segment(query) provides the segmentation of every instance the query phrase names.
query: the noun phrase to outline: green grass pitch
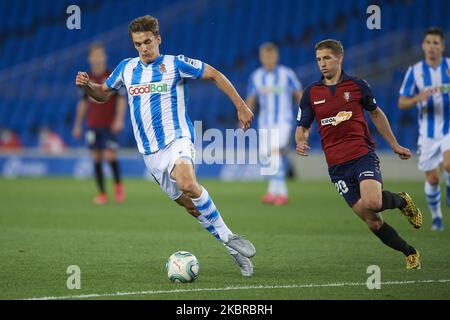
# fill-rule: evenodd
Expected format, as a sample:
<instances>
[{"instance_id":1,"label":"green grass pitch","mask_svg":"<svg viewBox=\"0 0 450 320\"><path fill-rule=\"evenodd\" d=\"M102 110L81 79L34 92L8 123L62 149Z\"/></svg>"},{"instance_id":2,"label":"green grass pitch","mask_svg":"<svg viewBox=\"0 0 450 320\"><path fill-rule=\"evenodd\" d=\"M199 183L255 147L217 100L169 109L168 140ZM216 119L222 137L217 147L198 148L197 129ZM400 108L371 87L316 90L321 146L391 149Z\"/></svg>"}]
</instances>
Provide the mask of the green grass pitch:
<instances>
[{"instance_id":1,"label":"green grass pitch","mask_svg":"<svg viewBox=\"0 0 450 320\"><path fill-rule=\"evenodd\" d=\"M413 183L386 181L385 188L392 191L408 190L424 212L424 227L416 231L396 209L382 215L408 242L419 249L422 255L422 270L406 271L404 256L384 246L351 211L330 182L289 181L290 204L281 208L263 205L259 200L265 189L265 184L260 182L243 183L208 180L201 181L208 190L226 222L235 233L244 234L256 245L257 253L254 258L255 274L252 278L243 278L223 246L200 226L198 222L168 198L155 183L143 180L125 180L127 201L119 206L112 201L101 207L90 203L95 191L93 180L55 179L34 179L0 180L0 299L17 299L51 297L66 297L102 299L450 299L450 230L438 233L430 231L431 220L425 202L421 182ZM172 252L185 249L196 255L200 262L200 277L193 284L173 284L168 281L164 268L165 262ZM366 268L371 265L378 265L381 270L381 290L369 290L365 284L369 275ZM69 265L78 265L81 270L81 289L69 290L66 286L68 275L66 271ZM450 227L449 209L444 207L444 222Z\"/></svg>"}]
</instances>

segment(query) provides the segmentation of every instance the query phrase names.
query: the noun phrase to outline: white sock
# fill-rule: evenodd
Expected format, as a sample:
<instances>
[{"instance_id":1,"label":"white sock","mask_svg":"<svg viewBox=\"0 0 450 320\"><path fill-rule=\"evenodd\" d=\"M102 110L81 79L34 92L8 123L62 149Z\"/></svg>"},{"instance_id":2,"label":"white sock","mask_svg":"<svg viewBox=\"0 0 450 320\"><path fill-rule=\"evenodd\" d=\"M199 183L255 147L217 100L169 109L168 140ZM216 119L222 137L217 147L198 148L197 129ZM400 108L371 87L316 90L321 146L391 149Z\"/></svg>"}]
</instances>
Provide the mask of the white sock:
<instances>
[{"instance_id":1,"label":"white sock","mask_svg":"<svg viewBox=\"0 0 450 320\"><path fill-rule=\"evenodd\" d=\"M192 200L197 209L201 214L198 218L197 218L204 228L213 235L217 238L224 242L227 242L229 237L232 233L230 229L227 227L222 218L214 203L208 193L206 189L202 186L202 192L199 198Z\"/></svg>"},{"instance_id":2,"label":"white sock","mask_svg":"<svg viewBox=\"0 0 450 320\"><path fill-rule=\"evenodd\" d=\"M270 177L269 180L268 192L274 194L276 194L277 190L276 179L275 179L272 177Z\"/></svg>"},{"instance_id":3,"label":"white sock","mask_svg":"<svg viewBox=\"0 0 450 320\"><path fill-rule=\"evenodd\" d=\"M424 189L427 203L433 219L436 218L442 218L441 203L441 198L440 185L433 186L426 181Z\"/></svg>"},{"instance_id":4,"label":"white sock","mask_svg":"<svg viewBox=\"0 0 450 320\"><path fill-rule=\"evenodd\" d=\"M286 196L287 198L288 194L288 193L286 181L285 179L278 179L277 182L277 195Z\"/></svg>"}]
</instances>

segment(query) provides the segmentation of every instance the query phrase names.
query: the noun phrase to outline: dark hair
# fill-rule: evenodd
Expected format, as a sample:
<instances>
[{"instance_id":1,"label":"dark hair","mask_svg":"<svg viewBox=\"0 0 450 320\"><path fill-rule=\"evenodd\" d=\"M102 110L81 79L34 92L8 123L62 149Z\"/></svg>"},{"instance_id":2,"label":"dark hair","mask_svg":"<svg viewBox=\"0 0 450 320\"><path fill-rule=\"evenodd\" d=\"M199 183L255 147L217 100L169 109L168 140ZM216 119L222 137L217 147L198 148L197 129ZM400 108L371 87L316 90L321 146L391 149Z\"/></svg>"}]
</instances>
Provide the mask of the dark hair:
<instances>
[{"instance_id":1,"label":"dark hair","mask_svg":"<svg viewBox=\"0 0 450 320\"><path fill-rule=\"evenodd\" d=\"M93 43L89 46L89 47L88 51L89 55L95 50L100 49L105 50L105 49L104 45L100 42L95 42Z\"/></svg>"},{"instance_id":2,"label":"dark hair","mask_svg":"<svg viewBox=\"0 0 450 320\"><path fill-rule=\"evenodd\" d=\"M319 42L315 45L315 50L330 49L336 56L341 55L344 53L344 49L342 44L340 41L332 39L327 39Z\"/></svg>"},{"instance_id":3,"label":"dark hair","mask_svg":"<svg viewBox=\"0 0 450 320\"><path fill-rule=\"evenodd\" d=\"M260 51L274 51L278 52L278 46L271 42L265 42L267 43L263 43L259 48Z\"/></svg>"},{"instance_id":4,"label":"dark hair","mask_svg":"<svg viewBox=\"0 0 450 320\"><path fill-rule=\"evenodd\" d=\"M445 40L445 36L443 32L440 28L435 27L431 27L427 29L424 35L424 39L427 35L436 35L440 37L443 43Z\"/></svg>"},{"instance_id":5,"label":"dark hair","mask_svg":"<svg viewBox=\"0 0 450 320\"><path fill-rule=\"evenodd\" d=\"M155 36L159 36L159 25L158 20L154 17L149 15L145 15L137 18L132 21L129 25L128 30L130 35L130 37L132 33L139 32L148 32L148 31L152 32Z\"/></svg>"}]
</instances>

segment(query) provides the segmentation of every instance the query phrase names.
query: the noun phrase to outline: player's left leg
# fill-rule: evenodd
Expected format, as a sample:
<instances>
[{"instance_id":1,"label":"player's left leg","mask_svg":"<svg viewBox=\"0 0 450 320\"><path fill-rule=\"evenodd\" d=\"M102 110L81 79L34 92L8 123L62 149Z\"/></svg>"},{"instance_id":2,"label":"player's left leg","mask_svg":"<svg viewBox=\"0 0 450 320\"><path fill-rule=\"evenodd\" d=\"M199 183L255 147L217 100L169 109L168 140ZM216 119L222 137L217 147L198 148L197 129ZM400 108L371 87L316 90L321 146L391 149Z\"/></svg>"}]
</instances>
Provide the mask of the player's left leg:
<instances>
[{"instance_id":1,"label":"player's left leg","mask_svg":"<svg viewBox=\"0 0 450 320\"><path fill-rule=\"evenodd\" d=\"M352 206L352 210L366 223L371 231L386 245L395 250L402 252L406 257L406 265L407 269L416 269L420 268L420 261L419 252L398 235L395 229L385 222L383 220L379 212L384 207L391 208L397 205L399 208L403 203L403 199L397 199L398 195L390 193L390 195L386 193L387 196L383 196L381 183L379 181L371 179L365 179L360 182L360 188L361 198ZM389 203L383 205L386 200Z\"/></svg>"},{"instance_id":2,"label":"player's left leg","mask_svg":"<svg viewBox=\"0 0 450 320\"><path fill-rule=\"evenodd\" d=\"M202 226L212 234L220 241L219 235L210 221L206 219L201 219L201 214L196 207L193 202L191 198L184 194L174 201L184 207L189 214L198 219ZM250 259L244 256L232 248L224 244L234 261L238 265L243 276L253 276L253 265Z\"/></svg>"}]
</instances>

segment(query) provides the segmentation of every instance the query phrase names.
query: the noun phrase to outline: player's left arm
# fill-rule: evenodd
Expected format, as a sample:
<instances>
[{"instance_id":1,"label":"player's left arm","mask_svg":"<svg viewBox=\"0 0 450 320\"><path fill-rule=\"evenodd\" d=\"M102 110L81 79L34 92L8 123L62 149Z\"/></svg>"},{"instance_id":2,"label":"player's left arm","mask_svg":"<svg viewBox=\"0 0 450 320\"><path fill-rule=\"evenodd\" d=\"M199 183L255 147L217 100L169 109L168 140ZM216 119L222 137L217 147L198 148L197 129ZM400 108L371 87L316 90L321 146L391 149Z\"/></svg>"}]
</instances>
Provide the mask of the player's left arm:
<instances>
[{"instance_id":1,"label":"player's left arm","mask_svg":"<svg viewBox=\"0 0 450 320\"><path fill-rule=\"evenodd\" d=\"M125 95L121 94L118 94L116 102L116 111L114 119L111 128L112 131L117 134L123 129L124 125L124 119L126 108L126 100Z\"/></svg>"},{"instance_id":2,"label":"player's left arm","mask_svg":"<svg viewBox=\"0 0 450 320\"><path fill-rule=\"evenodd\" d=\"M394 152L399 155L399 157L403 160L409 159L412 155L410 149L403 147L398 143L396 138L393 133L391 127L387 118L384 112L378 107L377 108L368 112L374 124L378 131L381 135L389 144Z\"/></svg>"},{"instance_id":3,"label":"player's left arm","mask_svg":"<svg viewBox=\"0 0 450 320\"><path fill-rule=\"evenodd\" d=\"M230 99L236 107L238 114L238 118L241 123L243 129L246 129L250 127L250 124L253 118L253 113L240 96L233 85L231 83L221 72L217 70L213 67L205 63L203 73L201 77L202 80L209 80L214 82L218 88L222 90Z\"/></svg>"}]
</instances>

